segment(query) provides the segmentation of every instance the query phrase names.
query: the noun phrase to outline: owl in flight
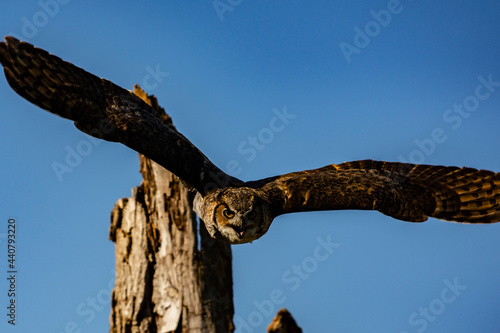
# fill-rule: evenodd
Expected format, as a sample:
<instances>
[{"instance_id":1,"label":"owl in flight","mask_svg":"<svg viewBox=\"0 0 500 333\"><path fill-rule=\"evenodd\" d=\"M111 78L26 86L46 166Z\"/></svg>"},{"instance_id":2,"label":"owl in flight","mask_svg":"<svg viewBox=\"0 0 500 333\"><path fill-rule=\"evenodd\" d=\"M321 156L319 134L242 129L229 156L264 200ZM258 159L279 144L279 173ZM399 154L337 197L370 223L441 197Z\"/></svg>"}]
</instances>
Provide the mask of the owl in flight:
<instances>
[{"instance_id":1,"label":"owl in flight","mask_svg":"<svg viewBox=\"0 0 500 333\"><path fill-rule=\"evenodd\" d=\"M366 160L333 164L317 169L290 173L254 181L245 182L228 175L216 166L199 150L151 107L133 93L94 75L26 42L21 42L12 37L5 37L6 42L0 42L0 58L8 83L20 95L32 103L55 114L73 121L78 129L94 137L123 144L153 160L176 175L190 188L197 191L194 201L194 210L204 222L211 236L233 244L251 242L265 234L276 216L294 212L347 209L377 210L396 219L413 222L423 222L429 217L450 221L469 223L490 223L500 221L500 173L476 169Z\"/></svg>"}]
</instances>

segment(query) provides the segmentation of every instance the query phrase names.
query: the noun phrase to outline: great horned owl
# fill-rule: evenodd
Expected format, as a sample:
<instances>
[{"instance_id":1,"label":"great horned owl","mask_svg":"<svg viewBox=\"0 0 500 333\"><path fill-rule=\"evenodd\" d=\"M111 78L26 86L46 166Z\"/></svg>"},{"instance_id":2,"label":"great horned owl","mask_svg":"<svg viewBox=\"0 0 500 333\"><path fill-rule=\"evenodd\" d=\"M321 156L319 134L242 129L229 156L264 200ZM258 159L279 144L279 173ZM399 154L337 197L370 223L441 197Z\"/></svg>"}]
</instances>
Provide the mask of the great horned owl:
<instances>
[{"instance_id":1,"label":"great horned owl","mask_svg":"<svg viewBox=\"0 0 500 333\"><path fill-rule=\"evenodd\" d=\"M224 239L233 244L250 242L260 237L267 232L276 214L273 214L272 209L268 202L257 189L246 187L216 189L203 197L199 191L194 198L194 209L197 214L204 222L209 233L213 238Z\"/></svg>"},{"instance_id":2,"label":"great horned owl","mask_svg":"<svg viewBox=\"0 0 500 333\"><path fill-rule=\"evenodd\" d=\"M77 128L92 136L110 141L120 142L148 157L172 172L197 192L193 208L204 222L211 236L234 244L250 242L265 234L276 216L287 213L320 210L353 209L376 210L397 219L414 222L424 222L429 216L444 220L468 223L490 223L500 221L500 174L476 169L366 160L334 164L318 169L291 173L255 181L245 182L226 174L216 166L187 139L163 119L157 116L152 108L132 93L104 79L99 78L43 50L11 37L0 43L0 59L10 86L21 96L40 107L60 116L74 121Z\"/></svg>"}]
</instances>

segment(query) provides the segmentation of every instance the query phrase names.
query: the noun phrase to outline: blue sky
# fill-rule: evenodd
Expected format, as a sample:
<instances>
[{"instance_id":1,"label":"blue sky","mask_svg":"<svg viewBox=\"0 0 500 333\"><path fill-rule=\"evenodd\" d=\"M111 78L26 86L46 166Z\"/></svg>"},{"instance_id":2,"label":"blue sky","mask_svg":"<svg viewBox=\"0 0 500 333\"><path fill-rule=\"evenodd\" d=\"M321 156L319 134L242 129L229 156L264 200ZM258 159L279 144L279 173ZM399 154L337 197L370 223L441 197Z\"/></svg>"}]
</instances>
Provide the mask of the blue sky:
<instances>
[{"instance_id":1,"label":"blue sky","mask_svg":"<svg viewBox=\"0 0 500 333\"><path fill-rule=\"evenodd\" d=\"M500 4L495 1L320 1L316 2L220 0L216 9L213 1L160 1L139 5L131 2L103 1L32 0L21 2L5 1L0 4L0 29L2 35L13 34L129 90L136 82L150 89L171 116L178 129L225 171L232 162L234 176L247 180L364 158L471 167L500 171L500 61ZM288 308L305 332L498 332L500 261L500 225L463 225L431 219L423 224L403 223L376 212L341 211L293 214L277 218L266 236L252 244L233 246L234 288L237 332L263 332L280 307ZM6 323L7 281L0 279L1 331L98 332L108 331L109 295L114 279L114 245L108 238L109 217L113 204L141 182L137 154L120 144L94 141L76 129L72 123L41 110L17 96L2 77L0 84L1 117L0 242L2 276L6 276L6 234L8 218L15 217L18 230L18 321L15 329ZM53 169L54 162L66 163L68 152L86 149L84 156L72 163L72 172L57 176ZM286 112L286 121L272 120Z\"/></svg>"}]
</instances>

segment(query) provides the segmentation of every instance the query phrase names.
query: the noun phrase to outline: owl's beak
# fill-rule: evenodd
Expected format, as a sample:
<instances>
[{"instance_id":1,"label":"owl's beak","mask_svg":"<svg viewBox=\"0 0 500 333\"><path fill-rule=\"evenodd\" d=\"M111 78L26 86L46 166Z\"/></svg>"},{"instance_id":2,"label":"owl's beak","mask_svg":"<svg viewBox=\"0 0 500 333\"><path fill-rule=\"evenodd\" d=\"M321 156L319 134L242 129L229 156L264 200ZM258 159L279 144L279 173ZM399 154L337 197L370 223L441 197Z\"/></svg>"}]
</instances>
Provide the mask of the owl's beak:
<instances>
[{"instance_id":1,"label":"owl's beak","mask_svg":"<svg viewBox=\"0 0 500 333\"><path fill-rule=\"evenodd\" d=\"M245 231L243 228L236 226L233 225L232 227L233 229L236 233L238 237L238 238L242 239L244 235Z\"/></svg>"}]
</instances>

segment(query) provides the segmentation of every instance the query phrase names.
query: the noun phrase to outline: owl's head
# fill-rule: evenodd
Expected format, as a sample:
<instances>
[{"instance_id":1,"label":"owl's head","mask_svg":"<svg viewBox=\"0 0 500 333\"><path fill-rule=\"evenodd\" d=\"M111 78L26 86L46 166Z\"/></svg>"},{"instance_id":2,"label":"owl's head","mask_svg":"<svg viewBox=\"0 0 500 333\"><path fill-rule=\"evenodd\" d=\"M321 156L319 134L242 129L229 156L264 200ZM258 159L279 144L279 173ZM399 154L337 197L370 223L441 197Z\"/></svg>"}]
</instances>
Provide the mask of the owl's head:
<instances>
[{"instance_id":1,"label":"owl's head","mask_svg":"<svg viewBox=\"0 0 500 333\"><path fill-rule=\"evenodd\" d=\"M227 188L214 190L203 197L198 193L195 198L194 203L194 210L204 222L209 233L213 238L220 239L232 244L238 244L251 242L266 233L273 219L270 213L268 205L258 194L256 190L245 187Z\"/></svg>"}]
</instances>

